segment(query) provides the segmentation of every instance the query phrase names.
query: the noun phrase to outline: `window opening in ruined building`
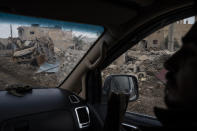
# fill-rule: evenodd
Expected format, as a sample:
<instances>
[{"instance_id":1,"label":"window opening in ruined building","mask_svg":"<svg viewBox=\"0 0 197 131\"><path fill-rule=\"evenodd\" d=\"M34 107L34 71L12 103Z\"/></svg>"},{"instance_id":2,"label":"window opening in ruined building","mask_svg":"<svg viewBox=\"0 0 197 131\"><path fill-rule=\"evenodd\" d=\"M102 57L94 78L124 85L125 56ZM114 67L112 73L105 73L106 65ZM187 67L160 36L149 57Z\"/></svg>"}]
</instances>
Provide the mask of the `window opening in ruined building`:
<instances>
[{"instance_id":1,"label":"window opening in ruined building","mask_svg":"<svg viewBox=\"0 0 197 131\"><path fill-rule=\"evenodd\" d=\"M18 30L18 35L21 36L22 36L23 30L18 29L20 30Z\"/></svg>"},{"instance_id":2,"label":"window opening in ruined building","mask_svg":"<svg viewBox=\"0 0 197 131\"><path fill-rule=\"evenodd\" d=\"M146 40L142 40L142 43L145 49L147 49L147 41Z\"/></svg>"},{"instance_id":3,"label":"window opening in ruined building","mask_svg":"<svg viewBox=\"0 0 197 131\"><path fill-rule=\"evenodd\" d=\"M164 62L177 51L181 48L181 44L182 38L190 29L193 25L194 21L194 17L177 22L173 23L160 29L160 33L157 31L151 34L138 43L138 44L131 48L102 71L103 82L107 76L115 74L121 74L134 75L137 77L139 85L139 99L134 102L130 102L126 111L155 117L154 111L154 107L158 107L167 108L164 102L165 76L166 71L163 66ZM186 26L183 21L185 21L188 20L188 25ZM152 48L152 44L158 45ZM145 43L147 44L147 48L145 50ZM158 40L159 37L159 42Z\"/></svg>"},{"instance_id":4,"label":"window opening in ruined building","mask_svg":"<svg viewBox=\"0 0 197 131\"><path fill-rule=\"evenodd\" d=\"M34 31L30 31L30 34L33 35L34 33Z\"/></svg>"},{"instance_id":5,"label":"window opening in ruined building","mask_svg":"<svg viewBox=\"0 0 197 131\"><path fill-rule=\"evenodd\" d=\"M158 40L153 40L153 44L155 45L158 44Z\"/></svg>"},{"instance_id":6,"label":"window opening in ruined building","mask_svg":"<svg viewBox=\"0 0 197 131\"><path fill-rule=\"evenodd\" d=\"M100 26L60 21L44 19L15 15L0 13L0 64L0 90L4 90L7 86L18 85L28 85L34 87L55 87L59 86L74 68L83 56L86 54L89 49L100 36L103 32L104 28Z\"/></svg>"}]
</instances>

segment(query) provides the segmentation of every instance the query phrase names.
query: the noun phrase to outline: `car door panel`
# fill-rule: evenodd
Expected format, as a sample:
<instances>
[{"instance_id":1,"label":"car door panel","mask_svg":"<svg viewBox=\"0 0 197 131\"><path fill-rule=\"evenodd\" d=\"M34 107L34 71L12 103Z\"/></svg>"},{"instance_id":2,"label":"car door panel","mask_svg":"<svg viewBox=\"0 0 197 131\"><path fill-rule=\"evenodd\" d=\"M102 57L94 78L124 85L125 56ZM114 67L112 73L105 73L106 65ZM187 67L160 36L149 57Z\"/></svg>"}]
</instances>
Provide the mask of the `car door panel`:
<instances>
[{"instance_id":1,"label":"car door panel","mask_svg":"<svg viewBox=\"0 0 197 131\"><path fill-rule=\"evenodd\" d=\"M124 120L122 124L124 126L128 129L134 128L132 129L137 129L139 128L140 130L140 127L161 127L162 125L157 119L152 117L139 114L128 112L126 112Z\"/></svg>"}]
</instances>

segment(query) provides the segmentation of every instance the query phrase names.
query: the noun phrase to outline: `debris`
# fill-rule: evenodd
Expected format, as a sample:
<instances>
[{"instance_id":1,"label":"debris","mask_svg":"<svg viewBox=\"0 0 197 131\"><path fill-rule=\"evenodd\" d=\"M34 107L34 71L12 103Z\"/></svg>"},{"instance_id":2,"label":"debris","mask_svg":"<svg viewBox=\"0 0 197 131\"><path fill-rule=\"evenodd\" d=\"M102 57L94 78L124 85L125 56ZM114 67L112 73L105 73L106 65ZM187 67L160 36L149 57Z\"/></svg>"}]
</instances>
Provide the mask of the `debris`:
<instances>
[{"instance_id":1,"label":"debris","mask_svg":"<svg viewBox=\"0 0 197 131\"><path fill-rule=\"evenodd\" d=\"M44 28L41 29L36 27L36 31L32 33L30 29L35 27L18 27L18 37L0 38L0 74L2 77L0 80L0 88L4 89L5 85L9 85L17 83L23 83L29 85L48 87L55 87L61 83L68 75L77 64L87 51L96 39L94 38L88 38L84 37L80 42L73 41L73 31L63 31L62 29Z\"/></svg>"},{"instance_id":2,"label":"debris","mask_svg":"<svg viewBox=\"0 0 197 131\"><path fill-rule=\"evenodd\" d=\"M28 40L24 42L24 46L30 46L30 45L32 41L28 41Z\"/></svg>"},{"instance_id":3,"label":"debris","mask_svg":"<svg viewBox=\"0 0 197 131\"><path fill-rule=\"evenodd\" d=\"M116 70L118 67L117 65L113 65L113 64L108 67L108 68Z\"/></svg>"},{"instance_id":4,"label":"debris","mask_svg":"<svg viewBox=\"0 0 197 131\"><path fill-rule=\"evenodd\" d=\"M46 72L51 73L55 73L59 71L59 62L57 62L53 64L52 64L45 62L45 63L41 65L36 73Z\"/></svg>"},{"instance_id":5,"label":"debris","mask_svg":"<svg viewBox=\"0 0 197 131\"><path fill-rule=\"evenodd\" d=\"M111 74L122 74L120 73L129 74L136 74L137 77L140 85L142 83L145 81L150 81L155 84L156 79L157 81L161 79L164 82L165 77L162 72L160 74L160 70L161 71L164 69L163 64L172 54L171 52L160 50L153 51L151 50L140 50L142 51L129 50L126 54L125 58L126 57L130 59L126 59L126 61L124 65L124 67L120 65L114 64L114 63L107 67L104 71L104 76L107 76ZM156 83L158 87L161 86L162 82L158 82ZM147 86L152 86L149 82L149 85Z\"/></svg>"},{"instance_id":6,"label":"debris","mask_svg":"<svg viewBox=\"0 0 197 131\"><path fill-rule=\"evenodd\" d=\"M14 58L17 57L21 57L29 54L33 52L36 48L35 46L33 47L21 50L14 52L13 56Z\"/></svg>"},{"instance_id":7,"label":"debris","mask_svg":"<svg viewBox=\"0 0 197 131\"><path fill-rule=\"evenodd\" d=\"M138 72L137 74L138 78L137 76L138 80L142 81L146 81L147 79L146 80L147 75L146 77L146 72Z\"/></svg>"},{"instance_id":8,"label":"debris","mask_svg":"<svg viewBox=\"0 0 197 131\"><path fill-rule=\"evenodd\" d=\"M146 55L143 55L138 58L140 61L148 60L150 58Z\"/></svg>"},{"instance_id":9,"label":"debris","mask_svg":"<svg viewBox=\"0 0 197 131\"><path fill-rule=\"evenodd\" d=\"M59 48L55 47L54 48L54 52L57 54L61 52L61 50Z\"/></svg>"},{"instance_id":10,"label":"debris","mask_svg":"<svg viewBox=\"0 0 197 131\"><path fill-rule=\"evenodd\" d=\"M42 65L45 62L54 63L55 61L55 56L54 45L51 39L47 37L40 37L35 40L29 41L25 41L22 43L20 42L22 41L17 39L17 45L18 49L13 53L13 58L15 62L20 63L32 64L32 65L40 67L38 66Z\"/></svg>"},{"instance_id":11,"label":"debris","mask_svg":"<svg viewBox=\"0 0 197 131\"><path fill-rule=\"evenodd\" d=\"M2 56L5 57L11 57L13 55L13 51L11 50L1 50L0 53L1 58Z\"/></svg>"}]
</instances>

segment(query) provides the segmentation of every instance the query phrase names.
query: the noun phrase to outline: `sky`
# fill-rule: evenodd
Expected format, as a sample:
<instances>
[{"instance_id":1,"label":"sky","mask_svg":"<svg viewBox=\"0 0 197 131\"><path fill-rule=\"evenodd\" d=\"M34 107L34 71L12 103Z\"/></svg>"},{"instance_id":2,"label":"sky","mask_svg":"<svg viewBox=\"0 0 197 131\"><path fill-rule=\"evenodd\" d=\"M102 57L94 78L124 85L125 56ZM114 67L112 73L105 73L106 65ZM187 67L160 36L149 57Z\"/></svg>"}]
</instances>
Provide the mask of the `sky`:
<instances>
[{"instance_id":1,"label":"sky","mask_svg":"<svg viewBox=\"0 0 197 131\"><path fill-rule=\"evenodd\" d=\"M10 29L10 24L4 23L0 23L0 38L7 38L11 36ZM73 35L77 36L82 35L85 37L94 38L98 37L97 34L88 32L77 31L73 30ZM23 25L15 24L11 24L12 26L12 33L13 37L18 37L18 32L17 28L20 26L21 26Z\"/></svg>"},{"instance_id":2,"label":"sky","mask_svg":"<svg viewBox=\"0 0 197 131\"><path fill-rule=\"evenodd\" d=\"M184 19L184 24L185 24L187 20L189 24L194 24L195 18L196 17L189 17L191 18Z\"/></svg>"},{"instance_id":3,"label":"sky","mask_svg":"<svg viewBox=\"0 0 197 131\"><path fill-rule=\"evenodd\" d=\"M56 20L47 19L43 18L31 17L19 15L17 15L5 13L0 12L0 38L6 38L10 36L10 24L12 24L12 28L13 36L16 37L18 36L18 32L17 28L20 26L31 26L31 24L39 24L41 28L42 27L56 27L56 26L60 27L64 30L72 30L74 36L75 35L82 35L88 37L98 37L97 35L102 33L104 30L105 29L101 26L92 25L88 24L82 24L73 22L69 22Z\"/></svg>"},{"instance_id":4,"label":"sky","mask_svg":"<svg viewBox=\"0 0 197 131\"><path fill-rule=\"evenodd\" d=\"M0 38L7 38L11 36L10 29L10 23L0 22ZM73 35L77 36L82 35L86 37L93 38L94 38L98 37L96 33L94 32L90 33L92 32L79 31L75 30L73 30ZM12 26L13 37L18 37L18 31L17 29L18 27L23 25L23 26L26 24L12 24L14 23L11 24ZM189 24L193 24L195 19L194 17L189 17L191 18L184 19L184 23L186 23L187 20L189 23ZM68 29L64 29L62 30L66 30Z\"/></svg>"}]
</instances>

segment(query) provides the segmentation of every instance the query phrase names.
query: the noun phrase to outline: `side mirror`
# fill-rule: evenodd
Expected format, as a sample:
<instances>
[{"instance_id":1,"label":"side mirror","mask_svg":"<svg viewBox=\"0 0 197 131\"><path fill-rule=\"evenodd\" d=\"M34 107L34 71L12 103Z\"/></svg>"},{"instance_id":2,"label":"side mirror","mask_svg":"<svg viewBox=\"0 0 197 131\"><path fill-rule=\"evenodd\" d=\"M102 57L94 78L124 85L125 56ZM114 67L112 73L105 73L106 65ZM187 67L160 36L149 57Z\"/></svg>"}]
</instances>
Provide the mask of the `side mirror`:
<instances>
[{"instance_id":1,"label":"side mirror","mask_svg":"<svg viewBox=\"0 0 197 131\"><path fill-rule=\"evenodd\" d=\"M110 94L110 92L121 93L123 93L129 95L129 101L133 101L137 100L139 95L138 92L138 85L137 78L135 76L129 75L112 75L108 76L105 80L102 94L104 95L102 96L108 98Z\"/></svg>"}]
</instances>

